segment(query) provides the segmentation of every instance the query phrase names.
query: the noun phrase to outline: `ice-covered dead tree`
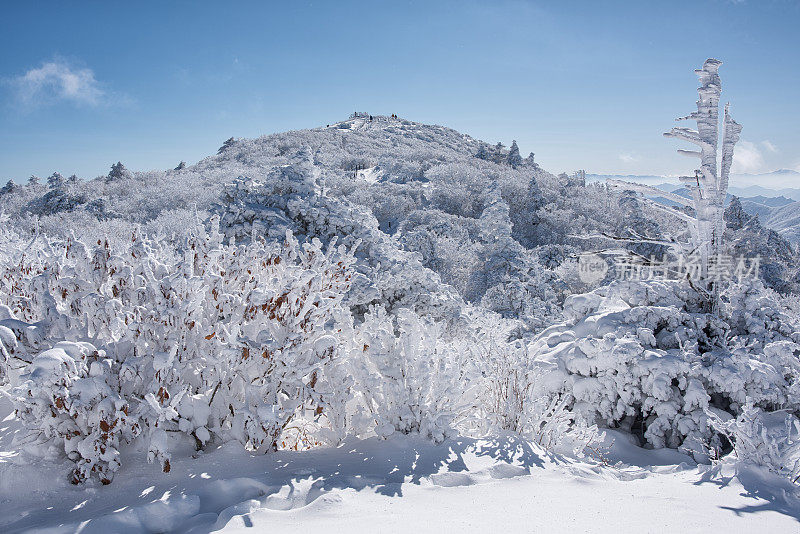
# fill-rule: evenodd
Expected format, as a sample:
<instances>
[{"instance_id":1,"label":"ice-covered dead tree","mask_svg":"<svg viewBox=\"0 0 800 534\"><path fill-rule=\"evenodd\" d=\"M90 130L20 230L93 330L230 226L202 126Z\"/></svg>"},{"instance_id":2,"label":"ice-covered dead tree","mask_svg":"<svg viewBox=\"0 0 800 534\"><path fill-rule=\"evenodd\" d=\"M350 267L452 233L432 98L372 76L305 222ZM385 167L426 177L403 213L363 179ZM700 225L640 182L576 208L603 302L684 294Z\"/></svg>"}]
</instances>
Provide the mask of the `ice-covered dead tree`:
<instances>
[{"instance_id":1,"label":"ice-covered dead tree","mask_svg":"<svg viewBox=\"0 0 800 534\"><path fill-rule=\"evenodd\" d=\"M701 268L700 276L710 293L712 306L716 303L719 287L711 279L709 272L710 259L717 257L722 251L725 224L723 217L734 147L739 138L742 127L732 119L726 104L724 111L722 142L721 148L719 141L719 104L721 92L721 82L718 72L721 61L711 58L705 61L702 68L695 71L699 78L701 85L698 89L697 111L676 120L696 120L697 130L685 127L676 127L663 135L688 141L699 146L699 151L678 149L679 153L698 157L701 161L700 169L696 170L694 176L684 176L680 178L691 193L691 200L652 187L615 180L608 182L611 186L632 189L645 194L665 197L677 204L693 208L693 217L673 208L653 203L659 209L667 211L687 222L691 236L691 252L699 256Z\"/></svg>"},{"instance_id":2,"label":"ice-covered dead tree","mask_svg":"<svg viewBox=\"0 0 800 534\"><path fill-rule=\"evenodd\" d=\"M684 127L675 127L664 136L686 140L699 146L699 152L679 149L679 153L700 158L702 164L694 177L680 177L682 181L692 194L692 201L695 212L695 222L692 234L695 247L701 256L702 274L704 279L708 273L708 259L720 253L725 224L723 218L724 208L734 147L739 138L742 127L732 119L726 104L724 112L724 126L721 153L721 167L717 168L719 120L719 103L721 91L721 83L718 71L721 61L714 59L706 59L702 68L695 71L700 79L701 85L698 89L697 111L676 120L696 120L697 130Z\"/></svg>"}]
</instances>

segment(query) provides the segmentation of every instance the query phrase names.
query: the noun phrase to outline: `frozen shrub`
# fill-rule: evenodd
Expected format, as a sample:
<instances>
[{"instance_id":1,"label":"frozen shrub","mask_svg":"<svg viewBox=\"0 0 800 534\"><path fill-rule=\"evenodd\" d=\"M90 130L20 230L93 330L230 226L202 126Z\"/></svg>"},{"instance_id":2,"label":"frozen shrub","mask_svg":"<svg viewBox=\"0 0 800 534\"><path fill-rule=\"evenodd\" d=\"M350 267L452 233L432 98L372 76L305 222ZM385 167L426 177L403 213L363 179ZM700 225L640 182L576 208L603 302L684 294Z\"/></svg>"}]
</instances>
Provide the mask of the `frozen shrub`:
<instances>
[{"instance_id":1,"label":"frozen shrub","mask_svg":"<svg viewBox=\"0 0 800 534\"><path fill-rule=\"evenodd\" d=\"M594 428L582 421L570 409L570 397L562 392L552 394L550 381L555 378L549 366L534 360L528 350L527 344L521 341L506 342L501 339L510 335L509 324L494 322L494 326L480 335L469 345L471 354L479 369L482 382L479 407L487 430L495 428L520 434L533 440L546 449L552 449L565 445L576 453L580 453L584 446L594 437Z\"/></svg>"},{"instance_id":2,"label":"frozen shrub","mask_svg":"<svg viewBox=\"0 0 800 534\"><path fill-rule=\"evenodd\" d=\"M736 416L749 398L755 405L768 409L786 408L795 410L800 407L800 378L797 355L800 348L795 338L797 329L784 312L781 320L781 302L774 293L754 286L747 290L737 286L730 288L730 298L764 298L762 311L751 314L752 325L725 322L726 317L702 312L702 299L684 282L616 282L587 294L568 297L565 309L567 323L548 328L535 339L530 348L537 358L556 367L552 392L561 392L571 397L571 409L588 421L622 428L635 434L653 447L677 447L683 445L698 453L697 445L711 439L706 410L714 407Z\"/></svg>"},{"instance_id":3,"label":"frozen shrub","mask_svg":"<svg viewBox=\"0 0 800 534\"><path fill-rule=\"evenodd\" d=\"M400 310L396 317L387 315L382 308L375 308L367 314L356 335L351 362L358 392L363 406L362 424L372 428L378 435L385 436L395 433L420 433L438 443L454 434L457 419L464 416L469 405L466 393L470 384L465 376L466 370L465 353L455 344L448 344L440 339L439 327L406 309Z\"/></svg>"},{"instance_id":4,"label":"frozen shrub","mask_svg":"<svg viewBox=\"0 0 800 534\"><path fill-rule=\"evenodd\" d=\"M486 378L486 410L492 423L501 429L521 433L528 427L528 418L531 412L531 404L536 394L535 388L538 374L530 365L530 360L524 346L517 344L510 346L489 341L479 347Z\"/></svg>"},{"instance_id":5,"label":"frozen shrub","mask_svg":"<svg viewBox=\"0 0 800 534\"><path fill-rule=\"evenodd\" d=\"M329 398L346 392L317 386L327 367L342 354L343 343L333 326L350 282L353 255L332 241L326 251L314 240L301 245L289 234L282 246L258 240L242 246L225 245L213 219L210 232L199 226L178 250L163 247L135 233L126 249L116 252L102 242L90 248L77 239L55 244L21 270L43 273L29 279L16 279L18 298L26 303L26 311L54 339L92 339L95 346L63 342L39 354L25 370L21 384L15 389L18 412L29 429L49 440L61 440L64 452L78 464L71 480L79 483L95 473L105 483L119 466L117 447L139 435L146 442L149 460L158 460L169 471L170 446L167 431L192 437L199 448L211 440L236 440L251 450L275 450L282 430L300 413L325 414L331 422L340 419L326 412L344 404ZM18 321L21 331L36 325Z\"/></svg>"},{"instance_id":6,"label":"frozen shrub","mask_svg":"<svg viewBox=\"0 0 800 534\"><path fill-rule=\"evenodd\" d=\"M709 423L714 431L718 432L732 448L730 454L740 466L753 465L765 468L796 483L800 477L800 421L794 415L784 412L766 413L749 403L744 406L737 418L722 417L717 413L709 412ZM718 458L721 451L718 444L713 453Z\"/></svg>"},{"instance_id":7,"label":"frozen shrub","mask_svg":"<svg viewBox=\"0 0 800 534\"><path fill-rule=\"evenodd\" d=\"M118 365L88 343L62 342L36 356L20 378L20 384L14 389L17 396L17 415L22 422L59 446L76 465L70 477L71 481L77 484L94 475L107 485L120 465L119 456L120 443L131 440L140 430L139 424L130 416L130 406L119 394Z\"/></svg>"}]
</instances>

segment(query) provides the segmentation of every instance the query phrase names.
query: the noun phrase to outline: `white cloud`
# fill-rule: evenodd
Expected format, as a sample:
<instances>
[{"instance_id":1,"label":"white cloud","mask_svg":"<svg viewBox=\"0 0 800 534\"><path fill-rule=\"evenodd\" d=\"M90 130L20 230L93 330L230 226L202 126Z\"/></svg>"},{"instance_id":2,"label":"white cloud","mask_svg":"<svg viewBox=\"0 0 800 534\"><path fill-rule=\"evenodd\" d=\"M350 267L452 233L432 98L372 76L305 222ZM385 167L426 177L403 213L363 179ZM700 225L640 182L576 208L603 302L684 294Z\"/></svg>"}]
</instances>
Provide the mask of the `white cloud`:
<instances>
[{"instance_id":1,"label":"white cloud","mask_svg":"<svg viewBox=\"0 0 800 534\"><path fill-rule=\"evenodd\" d=\"M80 104L94 106L101 104L105 95L104 91L100 88L92 70L87 68L74 68L63 60L57 59L30 70L10 81L15 88L18 99L23 103L30 106L36 106L61 101L68 101Z\"/></svg>"},{"instance_id":2,"label":"white cloud","mask_svg":"<svg viewBox=\"0 0 800 534\"><path fill-rule=\"evenodd\" d=\"M734 152L732 170L733 173L756 173L764 170L765 166L764 156L758 146L754 143L746 141L740 141L736 146Z\"/></svg>"},{"instance_id":3,"label":"white cloud","mask_svg":"<svg viewBox=\"0 0 800 534\"><path fill-rule=\"evenodd\" d=\"M779 152L778 148L771 142L769 140L765 140L760 143L771 153L775 153Z\"/></svg>"},{"instance_id":4,"label":"white cloud","mask_svg":"<svg viewBox=\"0 0 800 534\"><path fill-rule=\"evenodd\" d=\"M639 161L639 157L631 153L623 153L618 156L621 161L625 163L633 163Z\"/></svg>"}]
</instances>

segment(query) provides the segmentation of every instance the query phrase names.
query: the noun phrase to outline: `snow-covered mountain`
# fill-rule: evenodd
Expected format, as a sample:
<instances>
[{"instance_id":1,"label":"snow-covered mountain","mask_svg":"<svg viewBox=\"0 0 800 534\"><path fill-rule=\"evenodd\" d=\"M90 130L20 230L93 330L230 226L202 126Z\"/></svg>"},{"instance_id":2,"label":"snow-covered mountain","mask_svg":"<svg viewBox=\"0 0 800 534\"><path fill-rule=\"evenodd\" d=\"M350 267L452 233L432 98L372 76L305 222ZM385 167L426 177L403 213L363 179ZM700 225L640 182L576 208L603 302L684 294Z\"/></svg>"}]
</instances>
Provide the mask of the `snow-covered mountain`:
<instances>
[{"instance_id":1,"label":"snow-covered mountain","mask_svg":"<svg viewBox=\"0 0 800 534\"><path fill-rule=\"evenodd\" d=\"M799 502L789 480L800 473L795 437L800 398L800 321L797 306L800 266L790 243L745 211L745 203L731 198L720 226L732 263L743 257L761 267L728 280L712 307L712 293L687 276L669 277L667 261L683 262L675 248L689 241L691 208L668 212L627 187L609 188L580 174L555 176L519 154L516 144L486 143L448 128L384 116L358 115L323 127L225 141L216 155L166 171L132 172L117 162L107 176L86 181L57 174L0 190L0 484L0 529L12 530L61 525L65 530L199 531L267 522L289 527L291 509L307 523L322 509L357 527L388 496L408 494L407 506L429 490L447 500L451 486L473 486L470 496L497 500L495 482L517 477L528 494L536 484L575 485L573 476L637 478L640 492L688 509L693 498L712 498L701 482L708 463L735 449L717 469L732 469L734 456L750 461L729 487L756 494L764 506ZM641 273L663 262L661 276L626 277L628 259ZM336 504L351 498L367 507L354 516ZM779 211L784 200L759 198L749 202ZM732 489L721 498L720 505L740 502ZM572 506L572 494L560 493L556 506ZM781 507L772 524L784 526L788 517ZM100 484L123 488L112 499ZM720 257L712 265L722 277L726 259ZM53 512L40 510L42 497L53 502Z\"/></svg>"},{"instance_id":2,"label":"snow-covered mountain","mask_svg":"<svg viewBox=\"0 0 800 534\"><path fill-rule=\"evenodd\" d=\"M793 202L774 209L769 212L764 219L767 226L775 230L785 238L795 243L800 242L800 202Z\"/></svg>"},{"instance_id":3,"label":"snow-covered mountain","mask_svg":"<svg viewBox=\"0 0 800 534\"><path fill-rule=\"evenodd\" d=\"M731 184L728 189L729 194L741 197L752 197L756 196L773 197L782 196L796 200L800 200L800 172L790 169L781 169L767 173L751 174L730 174ZM610 179L629 181L651 185L662 188L672 188L678 186L678 181L676 177L657 175L586 174L587 181L593 181L604 182Z\"/></svg>"},{"instance_id":4,"label":"snow-covered mountain","mask_svg":"<svg viewBox=\"0 0 800 534\"><path fill-rule=\"evenodd\" d=\"M575 235L597 233L617 234L626 232L633 218L642 218L651 237L685 232L682 223L640 202L619 209L620 197L588 178L552 175L539 167L531 158L522 158L516 148L483 142L448 128L364 113L324 127L274 134L254 139L228 139L217 153L195 164L165 171L131 172L119 164L105 177L85 181L53 175L44 183L13 187L0 197L3 210L25 228L39 227L54 236L80 231L92 242L99 238L122 239L138 224L147 231L178 237L198 218L203 219L214 213L224 215L232 199L227 190L239 179L256 183L275 181L285 167L299 164L312 175L319 193L367 212L357 218L369 227L372 216L385 248L419 254L425 272L432 271L469 303L480 303L508 317L522 317L529 326L546 324L568 292L577 290L576 275L563 272L580 251L603 246L596 240L575 239ZM510 255L511 263L498 271L495 236L508 234L509 242L501 254ZM262 220L277 236L286 228L305 234L307 224L277 224ZM742 203L746 211L766 210L772 201Z\"/></svg>"},{"instance_id":5,"label":"snow-covered mountain","mask_svg":"<svg viewBox=\"0 0 800 534\"><path fill-rule=\"evenodd\" d=\"M314 184L304 195L312 190L358 211L341 216L355 219L384 244L385 255L393 255L392 249L420 255L424 274L432 271L468 302L480 303L506 316L521 317L531 324L543 324L543 315L557 313L558 301L565 296L565 281L553 271L587 244L568 235L577 230L617 231L626 224L621 211L610 217L605 206L618 200L601 187L587 186L574 178L553 176L536 165L531 158L521 158L515 146L489 145L448 128L379 116L362 115L319 128L274 134L255 139L228 139L216 154L192 165L159 172L134 173L120 168L106 176L85 182L53 175L47 183L14 187L0 198L4 210L23 227L37 227L55 236L80 231L91 241L107 237L124 240L135 225L169 236L180 236L197 216L202 219L213 213L224 215L234 201L229 187L243 191L244 182L270 183L281 178L281 170L300 165L298 177L308 171ZM299 226L276 214L268 225L276 235L284 231L274 221L282 221L297 233L309 233L307 220ZM656 225L675 223L644 206ZM251 214L243 224L253 226ZM276 208L286 210L285 200Z\"/></svg>"},{"instance_id":6,"label":"snow-covered mountain","mask_svg":"<svg viewBox=\"0 0 800 534\"><path fill-rule=\"evenodd\" d=\"M735 174L731 175L731 181L743 192L749 195L756 194L762 194L761 191L766 190L775 191L780 195L787 196L796 200L800 200L797 196L800 188L800 171L792 169L780 169L766 173L746 174Z\"/></svg>"},{"instance_id":7,"label":"snow-covered mountain","mask_svg":"<svg viewBox=\"0 0 800 534\"><path fill-rule=\"evenodd\" d=\"M795 216L800 209L794 204L800 200L800 188L790 187L766 187L759 185L738 186L732 185L728 189L728 203L733 196L738 197L745 212L751 215L757 215L762 223L768 228L775 230L787 239L795 243L799 241L800 231L799 221ZM651 185L665 191L677 194L688 198L689 194L686 189L667 177L650 175L613 175L587 174L587 181L604 183L608 180L620 180ZM781 183L789 185L800 184L800 175L797 171L784 169L769 173L732 175L731 179L739 183ZM675 205L672 201L662 198L652 197L660 202L669 205Z\"/></svg>"}]
</instances>

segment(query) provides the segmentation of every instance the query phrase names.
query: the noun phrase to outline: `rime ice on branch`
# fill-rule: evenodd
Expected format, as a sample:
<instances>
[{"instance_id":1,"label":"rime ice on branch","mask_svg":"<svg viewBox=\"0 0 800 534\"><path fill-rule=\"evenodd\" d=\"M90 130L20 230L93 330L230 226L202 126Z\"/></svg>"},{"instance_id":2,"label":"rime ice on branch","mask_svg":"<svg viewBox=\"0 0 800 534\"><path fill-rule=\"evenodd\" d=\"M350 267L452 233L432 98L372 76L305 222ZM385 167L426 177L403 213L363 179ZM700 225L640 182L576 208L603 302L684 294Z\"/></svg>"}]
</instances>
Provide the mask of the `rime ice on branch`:
<instances>
[{"instance_id":1,"label":"rime ice on branch","mask_svg":"<svg viewBox=\"0 0 800 534\"><path fill-rule=\"evenodd\" d=\"M702 68L695 71L701 82L698 92L697 111L676 120L696 120L697 130L684 127L676 127L663 135L692 142L700 147L700 151L678 150L682 154L699 157L702 165L693 177L681 177L681 181L691 191L696 222L691 229L694 244L701 257L704 279L707 275L708 258L720 253L724 229L724 208L734 147L739 138L742 127L731 118L726 104L724 115L724 130L721 150L723 158L718 172L717 161L719 118L719 103L721 91L721 83L718 71L721 61L714 59L706 59Z\"/></svg>"},{"instance_id":2,"label":"rime ice on branch","mask_svg":"<svg viewBox=\"0 0 800 534\"><path fill-rule=\"evenodd\" d=\"M680 178L691 193L691 200L650 186L609 179L608 185L615 188L633 190L644 194L665 198L677 204L694 209L694 216L687 215L684 211L650 201L654 208L671 214L687 223L691 236L690 251L701 258L701 278L707 283L703 290L710 290L709 300L713 308L718 303L719 285L709 280L709 260L722 253L722 242L725 224L723 219L730 171L735 144L738 140L742 127L731 118L726 104L724 118L721 153L721 164L718 170L719 126L719 103L721 92L721 83L718 71L721 61L707 58L702 68L695 70L702 84L698 89L697 111L676 120L696 120L697 130L685 127L676 127L663 135L688 141L699 146L699 151L678 149L679 153L700 158L701 164L694 176L685 176ZM664 241L672 249L684 247L676 242Z\"/></svg>"}]
</instances>

